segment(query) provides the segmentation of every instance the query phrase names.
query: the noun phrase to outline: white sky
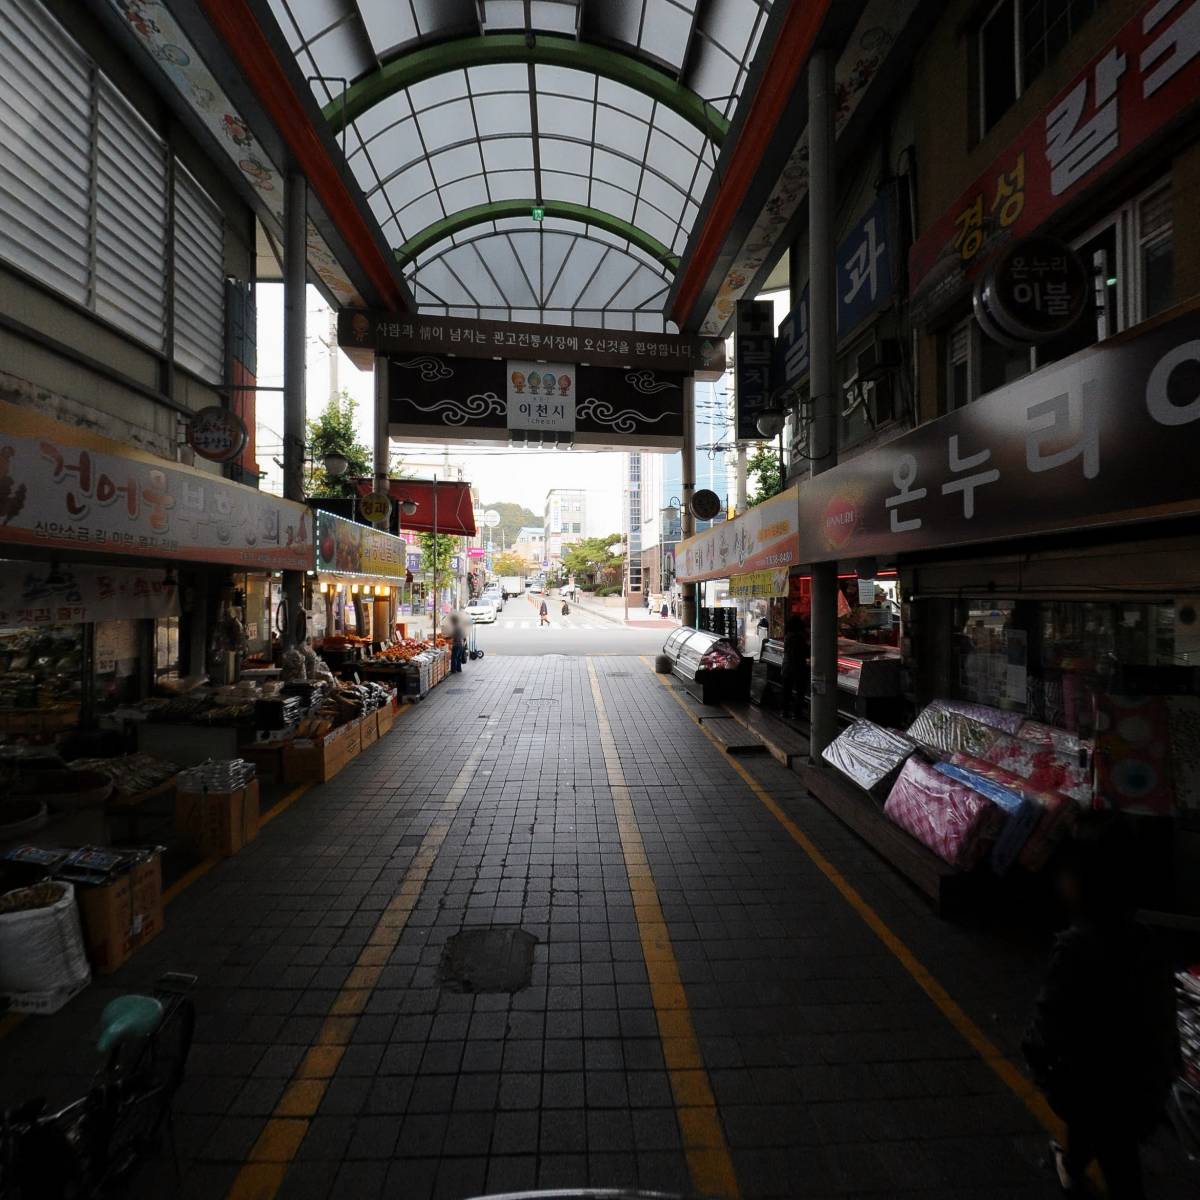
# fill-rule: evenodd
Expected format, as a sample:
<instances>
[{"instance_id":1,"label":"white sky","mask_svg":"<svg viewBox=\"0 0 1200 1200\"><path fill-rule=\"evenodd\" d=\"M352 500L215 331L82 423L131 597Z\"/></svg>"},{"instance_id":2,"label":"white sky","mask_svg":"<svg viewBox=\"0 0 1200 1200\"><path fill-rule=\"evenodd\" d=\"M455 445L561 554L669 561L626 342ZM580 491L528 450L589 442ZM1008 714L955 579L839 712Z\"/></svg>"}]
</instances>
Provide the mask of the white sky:
<instances>
[{"instance_id":1,"label":"white sky","mask_svg":"<svg viewBox=\"0 0 1200 1200\"><path fill-rule=\"evenodd\" d=\"M620 529L623 455L616 453L595 453L579 450L564 451L459 449L449 442L450 463L463 466L465 479L476 486L484 502L513 501L542 514L547 492L553 488L582 488L588 491L588 523L597 534ZM326 405L334 381L330 368L330 309L315 289L308 287L308 355L306 388L308 415L314 418ZM258 311L258 384L263 387L282 386L283 289L281 284L260 283L257 289ZM280 490L281 472L273 459L282 455L282 394L260 391L257 410L259 465L268 474L262 485L271 490ZM336 350L336 387L347 389L358 403L356 415L360 440L369 447L373 444L373 372L358 370L344 354ZM412 473L431 475L446 463L442 447L393 442L393 451L410 464L428 464L428 471Z\"/></svg>"}]
</instances>

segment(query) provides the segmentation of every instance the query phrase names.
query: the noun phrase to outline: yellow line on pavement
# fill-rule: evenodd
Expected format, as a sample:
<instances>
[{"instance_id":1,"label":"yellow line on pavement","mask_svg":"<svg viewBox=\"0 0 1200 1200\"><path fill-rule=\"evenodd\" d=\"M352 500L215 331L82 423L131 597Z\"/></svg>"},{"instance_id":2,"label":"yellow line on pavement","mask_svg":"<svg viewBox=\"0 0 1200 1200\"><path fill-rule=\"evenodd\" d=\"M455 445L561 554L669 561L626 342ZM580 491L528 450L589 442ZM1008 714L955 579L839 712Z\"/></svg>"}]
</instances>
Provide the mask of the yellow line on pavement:
<instances>
[{"instance_id":1,"label":"yellow line on pavement","mask_svg":"<svg viewBox=\"0 0 1200 1200\"><path fill-rule=\"evenodd\" d=\"M279 802L265 813L260 815L259 824L260 829L287 810L308 790L312 787L313 783L305 783L296 787Z\"/></svg>"},{"instance_id":2,"label":"yellow line on pavement","mask_svg":"<svg viewBox=\"0 0 1200 1200\"><path fill-rule=\"evenodd\" d=\"M589 656L588 669L599 734L653 1002L692 1184L698 1193L727 1200L738 1200L741 1194L701 1052L664 915L662 911L607 714L596 671Z\"/></svg>"},{"instance_id":3,"label":"yellow line on pavement","mask_svg":"<svg viewBox=\"0 0 1200 1200\"><path fill-rule=\"evenodd\" d=\"M314 1044L308 1049L228 1192L228 1200L272 1200L279 1190L348 1046L357 1024L421 894L437 856L491 736L486 730L467 758L428 829L394 897L384 909L342 987L333 1002Z\"/></svg>"},{"instance_id":4,"label":"yellow line on pavement","mask_svg":"<svg viewBox=\"0 0 1200 1200\"><path fill-rule=\"evenodd\" d=\"M667 691L719 751L722 757L745 782L760 801L898 961L961 1036L965 1039L999 1078L1022 1102L1043 1127L1061 1141L1066 1129L1034 1085L985 1034L903 941L742 764L726 754L719 740L688 711L686 704L666 677L658 676Z\"/></svg>"}]
</instances>

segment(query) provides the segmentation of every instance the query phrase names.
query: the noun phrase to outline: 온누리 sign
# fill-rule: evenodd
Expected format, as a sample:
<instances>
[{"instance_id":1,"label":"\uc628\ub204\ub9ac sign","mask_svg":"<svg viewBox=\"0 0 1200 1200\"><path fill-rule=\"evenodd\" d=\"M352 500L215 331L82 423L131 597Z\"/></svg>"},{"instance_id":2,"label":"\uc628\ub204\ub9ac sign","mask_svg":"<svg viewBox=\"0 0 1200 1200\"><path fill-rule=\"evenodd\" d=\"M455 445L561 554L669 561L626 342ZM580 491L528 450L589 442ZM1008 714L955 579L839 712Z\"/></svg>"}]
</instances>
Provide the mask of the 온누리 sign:
<instances>
[{"instance_id":1,"label":"\uc628\ub204\ub9ac sign","mask_svg":"<svg viewBox=\"0 0 1200 1200\"><path fill-rule=\"evenodd\" d=\"M1200 457L1200 310L1193 310L1131 338L1101 342L808 480L800 488L799 562L879 557L888 561L903 553L1200 511L1195 465Z\"/></svg>"}]
</instances>

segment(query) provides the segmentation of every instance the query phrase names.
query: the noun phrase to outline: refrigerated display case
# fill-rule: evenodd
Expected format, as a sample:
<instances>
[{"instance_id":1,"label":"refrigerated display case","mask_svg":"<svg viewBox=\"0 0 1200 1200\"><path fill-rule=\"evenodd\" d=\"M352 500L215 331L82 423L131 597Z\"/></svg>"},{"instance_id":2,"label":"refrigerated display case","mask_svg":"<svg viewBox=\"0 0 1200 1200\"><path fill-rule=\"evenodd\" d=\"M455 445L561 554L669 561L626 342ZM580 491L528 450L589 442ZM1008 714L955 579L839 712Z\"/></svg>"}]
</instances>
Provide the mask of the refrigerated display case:
<instances>
[{"instance_id":1,"label":"refrigerated display case","mask_svg":"<svg viewBox=\"0 0 1200 1200\"><path fill-rule=\"evenodd\" d=\"M725 640L715 634L687 627L682 627L669 634L662 651L671 661L673 674L683 682L685 689L704 704L717 704L724 700L748 700L752 660L742 656Z\"/></svg>"}]
</instances>

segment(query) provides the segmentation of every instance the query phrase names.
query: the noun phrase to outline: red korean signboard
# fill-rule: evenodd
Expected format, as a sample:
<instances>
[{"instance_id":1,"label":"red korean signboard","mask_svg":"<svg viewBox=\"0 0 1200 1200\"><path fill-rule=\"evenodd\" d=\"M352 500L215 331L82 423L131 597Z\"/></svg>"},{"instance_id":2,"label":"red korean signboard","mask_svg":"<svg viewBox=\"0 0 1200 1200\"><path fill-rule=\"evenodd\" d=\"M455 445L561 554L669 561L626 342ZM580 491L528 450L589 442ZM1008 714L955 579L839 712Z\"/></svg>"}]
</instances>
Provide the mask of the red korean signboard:
<instances>
[{"instance_id":1,"label":"red korean signboard","mask_svg":"<svg viewBox=\"0 0 1200 1200\"><path fill-rule=\"evenodd\" d=\"M1200 95L1200 0L1151 0L1023 132L912 247L909 262L910 285L927 312L935 310L978 273L994 252L1011 239L1027 235L1192 105Z\"/></svg>"}]
</instances>

